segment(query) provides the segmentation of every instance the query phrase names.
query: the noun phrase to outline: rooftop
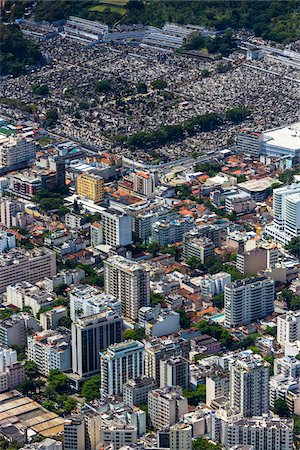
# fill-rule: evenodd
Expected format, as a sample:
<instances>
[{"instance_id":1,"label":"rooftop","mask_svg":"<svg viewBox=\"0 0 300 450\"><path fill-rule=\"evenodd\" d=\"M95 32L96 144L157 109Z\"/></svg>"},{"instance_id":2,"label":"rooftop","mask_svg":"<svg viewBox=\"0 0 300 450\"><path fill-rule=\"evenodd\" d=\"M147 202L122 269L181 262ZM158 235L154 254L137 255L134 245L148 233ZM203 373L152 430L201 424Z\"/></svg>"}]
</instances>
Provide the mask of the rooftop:
<instances>
[{"instance_id":1,"label":"rooftop","mask_svg":"<svg viewBox=\"0 0 300 450\"><path fill-rule=\"evenodd\" d=\"M285 127L281 127L264 133L264 142L270 145L287 148L295 150L300 150L300 122L298 122Z\"/></svg>"}]
</instances>

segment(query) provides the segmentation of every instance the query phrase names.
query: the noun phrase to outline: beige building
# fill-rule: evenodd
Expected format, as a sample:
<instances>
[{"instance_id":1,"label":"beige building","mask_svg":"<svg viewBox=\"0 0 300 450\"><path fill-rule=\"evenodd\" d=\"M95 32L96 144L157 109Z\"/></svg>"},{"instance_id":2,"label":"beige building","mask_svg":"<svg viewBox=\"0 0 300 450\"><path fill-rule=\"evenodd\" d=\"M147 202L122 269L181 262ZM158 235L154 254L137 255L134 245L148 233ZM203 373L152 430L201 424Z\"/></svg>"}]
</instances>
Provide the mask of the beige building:
<instances>
[{"instance_id":1,"label":"beige building","mask_svg":"<svg viewBox=\"0 0 300 450\"><path fill-rule=\"evenodd\" d=\"M176 424L184 414L188 413L188 406L187 399L182 396L182 389L178 386L173 386L154 390L149 393L148 398L148 411L152 426L159 429Z\"/></svg>"},{"instance_id":2,"label":"beige building","mask_svg":"<svg viewBox=\"0 0 300 450\"><path fill-rule=\"evenodd\" d=\"M229 375L226 373L220 372L216 372L206 377L206 406L211 407L213 401L218 398L224 397L228 398L229 392Z\"/></svg>"},{"instance_id":3,"label":"beige building","mask_svg":"<svg viewBox=\"0 0 300 450\"><path fill-rule=\"evenodd\" d=\"M17 214L18 213L24 211L24 204L23 204L16 200L11 198L6 198L2 197L4 198L0 198L0 223L5 226L9 228L14 225L15 225L15 223L14 219Z\"/></svg>"},{"instance_id":4,"label":"beige building","mask_svg":"<svg viewBox=\"0 0 300 450\"><path fill-rule=\"evenodd\" d=\"M150 277L149 272L144 269L142 265L121 256L113 256L104 261L104 269L105 292L114 296L121 300L122 304L122 315L132 320L136 321L141 307L150 305Z\"/></svg>"},{"instance_id":5,"label":"beige building","mask_svg":"<svg viewBox=\"0 0 300 450\"><path fill-rule=\"evenodd\" d=\"M155 185L155 175L151 173L142 171L137 171L134 175L134 191L147 197L148 198L154 197Z\"/></svg>"},{"instance_id":6,"label":"beige building","mask_svg":"<svg viewBox=\"0 0 300 450\"><path fill-rule=\"evenodd\" d=\"M54 252L44 248L36 248L29 251L23 251L19 249L14 249L0 257L0 293L5 292L7 286L14 283L18 283L22 281L27 281L30 283L34 283L46 277L53 277L56 273L56 256Z\"/></svg>"},{"instance_id":7,"label":"beige building","mask_svg":"<svg viewBox=\"0 0 300 450\"><path fill-rule=\"evenodd\" d=\"M277 248L271 245L266 245L243 253L239 253L237 256L236 266L239 271L245 274L256 274L257 272L265 270L275 266L278 260L278 252Z\"/></svg>"},{"instance_id":8,"label":"beige building","mask_svg":"<svg viewBox=\"0 0 300 450\"><path fill-rule=\"evenodd\" d=\"M183 423L179 423L174 425L170 427L170 450L191 450L192 448L192 429L191 425Z\"/></svg>"},{"instance_id":9,"label":"beige building","mask_svg":"<svg viewBox=\"0 0 300 450\"><path fill-rule=\"evenodd\" d=\"M104 183L103 178L98 175L91 173L85 173L87 174L82 174L78 176L77 181L77 193L78 195L89 199L96 203L102 202L104 198Z\"/></svg>"},{"instance_id":10,"label":"beige building","mask_svg":"<svg viewBox=\"0 0 300 450\"><path fill-rule=\"evenodd\" d=\"M290 311L277 317L277 340L280 345L284 347L286 345L300 340L300 311Z\"/></svg>"}]
</instances>

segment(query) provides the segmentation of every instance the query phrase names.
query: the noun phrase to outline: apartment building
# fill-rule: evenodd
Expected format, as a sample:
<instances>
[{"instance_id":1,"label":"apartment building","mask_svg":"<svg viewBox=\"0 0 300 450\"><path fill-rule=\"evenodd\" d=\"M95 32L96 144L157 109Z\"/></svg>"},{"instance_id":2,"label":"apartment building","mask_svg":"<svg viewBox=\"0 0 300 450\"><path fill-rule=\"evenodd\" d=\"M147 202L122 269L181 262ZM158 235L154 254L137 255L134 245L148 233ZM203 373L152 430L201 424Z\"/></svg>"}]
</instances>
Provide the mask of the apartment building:
<instances>
[{"instance_id":1,"label":"apartment building","mask_svg":"<svg viewBox=\"0 0 300 450\"><path fill-rule=\"evenodd\" d=\"M109 258L104 263L104 272L105 292L114 296L121 300L122 306L122 315L132 320L137 321L140 307L148 306L150 302L150 279L149 272L140 264L117 255Z\"/></svg>"},{"instance_id":2,"label":"apartment building","mask_svg":"<svg viewBox=\"0 0 300 450\"><path fill-rule=\"evenodd\" d=\"M155 380L153 378L145 377L138 377L140 378L132 379L128 380L123 386L123 396L125 404L131 406L136 406L146 404L148 400L148 393L157 387Z\"/></svg>"},{"instance_id":3,"label":"apartment building","mask_svg":"<svg viewBox=\"0 0 300 450\"><path fill-rule=\"evenodd\" d=\"M78 195L91 200L95 203L101 203L104 198L104 183L103 178L98 175L91 173L85 173L78 176L77 181L77 193Z\"/></svg>"},{"instance_id":4,"label":"apartment building","mask_svg":"<svg viewBox=\"0 0 300 450\"><path fill-rule=\"evenodd\" d=\"M156 242L161 246L168 245L177 242L181 242L185 233L186 233L194 227L194 220L192 216L188 216L184 217L182 216L178 216L169 220L166 219L152 223L152 228L151 239Z\"/></svg>"},{"instance_id":5,"label":"apartment building","mask_svg":"<svg viewBox=\"0 0 300 450\"><path fill-rule=\"evenodd\" d=\"M35 158L36 150L35 143L31 140L23 137L17 136L9 136L1 141L0 150L0 167L7 168L11 170L23 167L26 167L27 163Z\"/></svg>"},{"instance_id":6,"label":"apartment building","mask_svg":"<svg viewBox=\"0 0 300 450\"><path fill-rule=\"evenodd\" d=\"M61 371L66 371L71 369L71 333L67 328L60 327L55 330L49 330L36 333L27 337L27 355L28 359L34 361L37 365L41 375L48 376L51 371L57 369Z\"/></svg>"},{"instance_id":7,"label":"apartment building","mask_svg":"<svg viewBox=\"0 0 300 450\"><path fill-rule=\"evenodd\" d=\"M95 314L101 313L105 309L109 308L120 316L122 315L122 308L121 301L114 296L100 291L101 290L93 286L87 285L78 285L71 290L70 295L70 316L73 322L80 317L91 316Z\"/></svg>"},{"instance_id":8,"label":"apartment building","mask_svg":"<svg viewBox=\"0 0 300 450\"><path fill-rule=\"evenodd\" d=\"M172 358L166 359L160 361L160 387L162 388L166 386L180 386L185 388L189 386L189 377L190 373L189 370L190 364L189 366L189 361L181 356L173 356Z\"/></svg>"},{"instance_id":9,"label":"apartment building","mask_svg":"<svg viewBox=\"0 0 300 450\"><path fill-rule=\"evenodd\" d=\"M187 399L183 397L181 387L177 386L173 386L154 390L149 393L148 398L148 412L151 423L154 428L159 429L176 424L184 414L188 413L188 406Z\"/></svg>"},{"instance_id":10,"label":"apartment building","mask_svg":"<svg viewBox=\"0 0 300 450\"><path fill-rule=\"evenodd\" d=\"M56 272L56 258L55 253L42 247L28 251L17 249L10 250L9 252L0 256L0 293L3 293L10 284L26 281L30 283L35 283L45 277L52 277Z\"/></svg>"},{"instance_id":11,"label":"apartment building","mask_svg":"<svg viewBox=\"0 0 300 450\"><path fill-rule=\"evenodd\" d=\"M6 347L1 347L0 350L0 393L10 390L14 389L20 385L24 381L25 377L25 362L18 362L17 357L17 353L16 351Z\"/></svg>"},{"instance_id":12,"label":"apartment building","mask_svg":"<svg viewBox=\"0 0 300 450\"><path fill-rule=\"evenodd\" d=\"M230 387L229 394L230 408L240 412L245 417L260 416L269 412L269 363L263 360L260 355L250 354L244 355L240 353L240 357L230 364Z\"/></svg>"},{"instance_id":13,"label":"apartment building","mask_svg":"<svg viewBox=\"0 0 300 450\"><path fill-rule=\"evenodd\" d=\"M228 398L229 396L229 383L230 379L228 373L228 372L216 371L206 377L206 403L208 407L212 407L213 401L219 398L223 397Z\"/></svg>"},{"instance_id":14,"label":"apartment building","mask_svg":"<svg viewBox=\"0 0 300 450\"><path fill-rule=\"evenodd\" d=\"M122 343L111 345L107 348L107 350L101 353L100 361L101 367L101 391L103 396L111 395L113 396L123 394L123 387L124 383L131 379L135 379L144 375L144 345L138 341L129 340Z\"/></svg>"},{"instance_id":15,"label":"apartment building","mask_svg":"<svg viewBox=\"0 0 300 450\"><path fill-rule=\"evenodd\" d=\"M176 337L163 340L156 338L148 339L145 343L145 376L155 379L158 385L160 384L160 360L167 359L173 356L181 356L188 360L189 360L190 342L180 337Z\"/></svg>"},{"instance_id":16,"label":"apartment building","mask_svg":"<svg viewBox=\"0 0 300 450\"><path fill-rule=\"evenodd\" d=\"M287 344L300 340L300 311L290 311L277 317L277 340L280 345L284 347Z\"/></svg>"},{"instance_id":17,"label":"apartment building","mask_svg":"<svg viewBox=\"0 0 300 450\"><path fill-rule=\"evenodd\" d=\"M234 448L235 445L240 446L236 448L247 448L253 446L253 450L289 450L293 448L293 423L292 419L285 419L265 416L261 417L245 418L241 416L227 416L224 410L215 412L212 416L212 430L211 432L212 440L222 445L227 450Z\"/></svg>"},{"instance_id":18,"label":"apartment building","mask_svg":"<svg viewBox=\"0 0 300 450\"><path fill-rule=\"evenodd\" d=\"M9 232L4 231L0 231L0 254L8 251L16 247L16 239L15 235Z\"/></svg>"},{"instance_id":19,"label":"apartment building","mask_svg":"<svg viewBox=\"0 0 300 450\"><path fill-rule=\"evenodd\" d=\"M10 197L4 197L0 198L0 224L5 226L9 228L15 225L16 224L14 220L17 214L24 211L25 207L25 205L17 200Z\"/></svg>"},{"instance_id":20,"label":"apartment building","mask_svg":"<svg viewBox=\"0 0 300 450\"><path fill-rule=\"evenodd\" d=\"M113 448L117 450L121 448L127 448L133 444L137 443L138 438L137 433L137 427L131 425L120 423L111 424L106 426L104 425L101 426L101 444L103 447L112 444Z\"/></svg>"},{"instance_id":21,"label":"apartment building","mask_svg":"<svg viewBox=\"0 0 300 450\"><path fill-rule=\"evenodd\" d=\"M153 198L155 194L155 174L148 172L142 171L139 171L135 172L134 177L133 188L135 192L144 196L148 198Z\"/></svg>"},{"instance_id":22,"label":"apartment building","mask_svg":"<svg viewBox=\"0 0 300 450\"><path fill-rule=\"evenodd\" d=\"M225 319L225 325L228 327L236 327L248 324L272 314L274 310L274 281L267 277L253 277L242 280L238 280L225 286L224 293Z\"/></svg>"},{"instance_id":23,"label":"apartment building","mask_svg":"<svg viewBox=\"0 0 300 450\"><path fill-rule=\"evenodd\" d=\"M103 233L103 225L100 223L95 222L91 224L90 229L90 233L91 247L96 247L102 244L103 244L104 240Z\"/></svg>"},{"instance_id":24,"label":"apartment building","mask_svg":"<svg viewBox=\"0 0 300 450\"><path fill-rule=\"evenodd\" d=\"M237 146L239 151L244 154L253 156L258 158L262 150L263 138L263 134L260 132L247 129L241 129L237 137Z\"/></svg>"},{"instance_id":25,"label":"apartment building","mask_svg":"<svg viewBox=\"0 0 300 450\"><path fill-rule=\"evenodd\" d=\"M101 222L103 234L103 243L114 247L121 246L126 246L132 243L132 220L130 216L117 210L112 209L108 209L101 212Z\"/></svg>"},{"instance_id":26,"label":"apartment building","mask_svg":"<svg viewBox=\"0 0 300 450\"><path fill-rule=\"evenodd\" d=\"M85 450L85 428L84 417L78 416L72 416L71 418L65 421L64 428L64 450Z\"/></svg>"},{"instance_id":27,"label":"apartment building","mask_svg":"<svg viewBox=\"0 0 300 450\"><path fill-rule=\"evenodd\" d=\"M210 239L202 237L203 238L195 238L191 235L187 234L184 237L184 257L187 259L193 257L199 258L201 262L205 264L209 258L214 257L214 244Z\"/></svg>"}]
</instances>

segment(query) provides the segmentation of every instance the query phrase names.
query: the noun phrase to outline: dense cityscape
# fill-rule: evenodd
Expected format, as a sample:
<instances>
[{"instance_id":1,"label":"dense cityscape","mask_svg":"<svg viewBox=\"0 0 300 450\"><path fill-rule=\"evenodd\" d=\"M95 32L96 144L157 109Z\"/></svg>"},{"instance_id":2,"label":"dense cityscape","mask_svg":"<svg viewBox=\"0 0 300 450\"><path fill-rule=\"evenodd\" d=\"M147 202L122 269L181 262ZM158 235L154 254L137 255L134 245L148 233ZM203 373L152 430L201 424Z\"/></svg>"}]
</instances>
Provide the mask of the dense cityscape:
<instances>
[{"instance_id":1,"label":"dense cityscape","mask_svg":"<svg viewBox=\"0 0 300 450\"><path fill-rule=\"evenodd\" d=\"M21 1L1 0L0 31L0 450L298 450L300 446L300 26L299 4L293 1L187 2L144 0Z\"/></svg>"}]
</instances>

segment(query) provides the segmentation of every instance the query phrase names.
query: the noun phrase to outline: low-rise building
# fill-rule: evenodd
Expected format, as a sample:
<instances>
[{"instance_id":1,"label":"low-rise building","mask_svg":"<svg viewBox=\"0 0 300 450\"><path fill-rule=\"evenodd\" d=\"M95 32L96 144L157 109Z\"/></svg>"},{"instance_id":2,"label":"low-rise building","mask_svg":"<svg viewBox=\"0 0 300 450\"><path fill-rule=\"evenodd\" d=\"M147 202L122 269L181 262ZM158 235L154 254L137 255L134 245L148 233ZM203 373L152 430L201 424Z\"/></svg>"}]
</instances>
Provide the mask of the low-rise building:
<instances>
[{"instance_id":1,"label":"low-rise building","mask_svg":"<svg viewBox=\"0 0 300 450\"><path fill-rule=\"evenodd\" d=\"M178 217L167 220L167 219L159 221L153 223L152 228L151 240L157 242L161 246L168 245L177 242L181 242L185 233L192 229L194 225L194 220L192 216L182 217L178 216Z\"/></svg>"},{"instance_id":2,"label":"low-rise building","mask_svg":"<svg viewBox=\"0 0 300 450\"><path fill-rule=\"evenodd\" d=\"M210 239L206 238L195 238L187 234L184 238L184 257L187 259L193 257L200 259L204 265L210 257L211 259L214 255L214 244Z\"/></svg>"},{"instance_id":3,"label":"low-rise building","mask_svg":"<svg viewBox=\"0 0 300 450\"><path fill-rule=\"evenodd\" d=\"M149 335L159 337L169 335L178 332L180 328L180 315L176 312L169 308L161 309L159 304L158 306L152 307L141 307L139 311L139 315L138 320L139 326L144 329L146 334Z\"/></svg>"}]
</instances>

